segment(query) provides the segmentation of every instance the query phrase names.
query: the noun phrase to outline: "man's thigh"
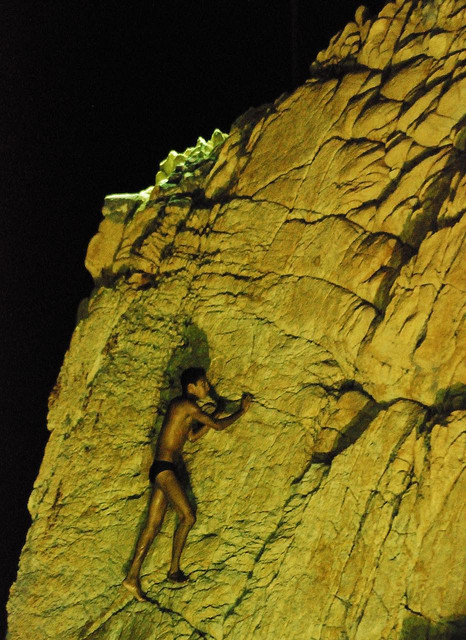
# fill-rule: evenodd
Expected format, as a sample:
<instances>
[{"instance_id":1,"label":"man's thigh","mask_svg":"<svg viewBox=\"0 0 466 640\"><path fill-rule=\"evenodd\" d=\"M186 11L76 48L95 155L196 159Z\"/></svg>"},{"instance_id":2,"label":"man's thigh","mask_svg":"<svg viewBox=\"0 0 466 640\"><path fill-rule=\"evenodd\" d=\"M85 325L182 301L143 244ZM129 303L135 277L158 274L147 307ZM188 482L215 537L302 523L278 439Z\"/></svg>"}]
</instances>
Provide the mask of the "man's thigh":
<instances>
[{"instance_id":1,"label":"man's thigh","mask_svg":"<svg viewBox=\"0 0 466 640\"><path fill-rule=\"evenodd\" d=\"M168 501L166 496L162 489L158 485L154 484L152 492L149 506L148 517L149 522L157 524L162 521L166 511L168 505Z\"/></svg>"},{"instance_id":2,"label":"man's thigh","mask_svg":"<svg viewBox=\"0 0 466 640\"><path fill-rule=\"evenodd\" d=\"M192 508L185 492L179 480L173 471L169 470L165 470L158 473L156 477L156 486L160 487L166 497L173 506L179 515L185 515L192 514Z\"/></svg>"}]
</instances>

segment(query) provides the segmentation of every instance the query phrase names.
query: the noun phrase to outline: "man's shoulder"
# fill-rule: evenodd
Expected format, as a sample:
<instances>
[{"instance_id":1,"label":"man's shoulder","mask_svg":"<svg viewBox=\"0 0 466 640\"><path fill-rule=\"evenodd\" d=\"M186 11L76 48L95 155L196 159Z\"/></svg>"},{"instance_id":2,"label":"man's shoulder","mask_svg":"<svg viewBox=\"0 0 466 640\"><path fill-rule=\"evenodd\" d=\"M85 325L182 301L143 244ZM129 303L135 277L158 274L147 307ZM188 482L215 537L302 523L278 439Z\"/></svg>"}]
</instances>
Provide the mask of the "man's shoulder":
<instances>
[{"instance_id":1,"label":"man's shoulder","mask_svg":"<svg viewBox=\"0 0 466 640\"><path fill-rule=\"evenodd\" d=\"M193 409L197 409L198 407L197 403L191 398L180 396L173 399L170 403L170 408L174 409L178 411L183 411L189 412Z\"/></svg>"}]
</instances>

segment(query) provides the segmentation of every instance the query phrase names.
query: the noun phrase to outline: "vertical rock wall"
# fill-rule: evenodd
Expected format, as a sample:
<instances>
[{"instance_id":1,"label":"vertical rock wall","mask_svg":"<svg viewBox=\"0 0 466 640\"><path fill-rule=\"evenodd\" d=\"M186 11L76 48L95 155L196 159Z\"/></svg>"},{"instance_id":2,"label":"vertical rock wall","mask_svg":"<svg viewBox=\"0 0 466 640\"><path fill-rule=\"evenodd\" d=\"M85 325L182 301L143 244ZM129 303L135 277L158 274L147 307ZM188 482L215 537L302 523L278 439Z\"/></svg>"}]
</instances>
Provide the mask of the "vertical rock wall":
<instances>
[{"instance_id":1,"label":"vertical rock wall","mask_svg":"<svg viewBox=\"0 0 466 640\"><path fill-rule=\"evenodd\" d=\"M28 505L33 519L9 602L10 640L131 640L216 639L397 640L415 638L460 638L464 630L464 465L465 391L464 256L466 184L466 3L462 0L390 2L372 22L362 9L312 65L310 79L290 96L239 118L217 155L178 170L160 185L136 194L107 197L99 231L90 244L86 263L97 283L90 300L80 306L80 318L50 403L50 440ZM198 518L184 553L184 568L195 580L180 590L164 582L175 520L171 512L143 566L142 582L155 604L138 604L120 586L144 518L150 491L147 478L154 439L181 369L195 362L207 366L218 393L232 401L247 389L256 397L249 414L225 432L210 434L186 448L185 461Z\"/></svg>"}]
</instances>

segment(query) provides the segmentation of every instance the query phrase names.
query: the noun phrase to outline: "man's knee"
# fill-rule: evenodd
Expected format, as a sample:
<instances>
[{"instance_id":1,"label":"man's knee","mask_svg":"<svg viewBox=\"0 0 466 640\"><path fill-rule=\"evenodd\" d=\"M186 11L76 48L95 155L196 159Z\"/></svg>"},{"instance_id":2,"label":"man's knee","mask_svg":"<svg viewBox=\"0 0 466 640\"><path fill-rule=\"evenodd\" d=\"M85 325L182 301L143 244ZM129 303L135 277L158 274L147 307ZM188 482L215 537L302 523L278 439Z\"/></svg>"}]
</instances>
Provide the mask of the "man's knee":
<instances>
[{"instance_id":1,"label":"man's knee","mask_svg":"<svg viewBox=\"0 0 466 640\"><path fill-rule=\"evenodd\" d=\"M182 520L185 525L191 527L195 524L196 520L196 517L193 511L188 511L184 513L183 513L181 517Z\"/></svg>"}]
</instances>

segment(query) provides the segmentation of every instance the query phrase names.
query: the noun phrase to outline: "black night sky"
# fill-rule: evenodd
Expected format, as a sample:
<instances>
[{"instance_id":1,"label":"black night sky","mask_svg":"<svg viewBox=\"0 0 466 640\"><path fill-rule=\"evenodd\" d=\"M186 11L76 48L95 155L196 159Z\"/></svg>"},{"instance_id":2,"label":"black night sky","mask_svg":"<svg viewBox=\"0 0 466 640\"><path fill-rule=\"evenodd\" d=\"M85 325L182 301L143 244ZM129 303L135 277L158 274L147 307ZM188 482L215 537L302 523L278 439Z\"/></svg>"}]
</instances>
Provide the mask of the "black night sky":
<instances>
[{"instance_id":1,"label":"black night sky","mask_svg":"<svg viewBox=\"0 0 466 640\"><path fill-rule=\"evenodd\" d=\"M56 379L74 327L78 303L91 292L93 281L83 266L87 244L98 228L105 194L136 191L153 184L158 164L172 148L180 152L196 143L198 135L208 139L216 127L227 133L234 120L246 110L270 102L305 81L310 63L333 35L353 19L360 0L344 0L340 3L311 0L200 0L142 1L70 0L8 0L2 4L0 34L1 181L3 204L0 254L3 298L1 364L2 418L1 499L3 521L0 554L2 613L30 521L26 506L48 437L46 426L47 398ZM385 0L365 0L372 18L382 7Z\"/></svg>"}]
</instances>

